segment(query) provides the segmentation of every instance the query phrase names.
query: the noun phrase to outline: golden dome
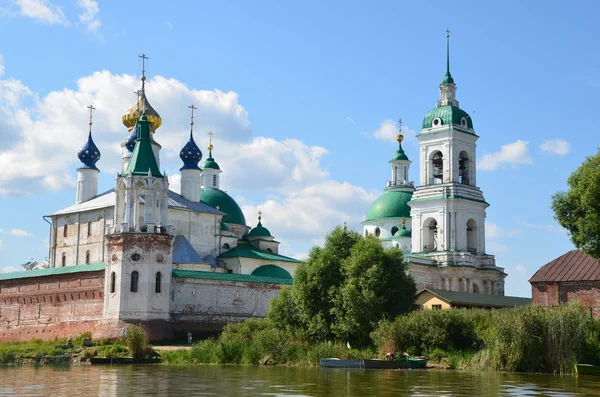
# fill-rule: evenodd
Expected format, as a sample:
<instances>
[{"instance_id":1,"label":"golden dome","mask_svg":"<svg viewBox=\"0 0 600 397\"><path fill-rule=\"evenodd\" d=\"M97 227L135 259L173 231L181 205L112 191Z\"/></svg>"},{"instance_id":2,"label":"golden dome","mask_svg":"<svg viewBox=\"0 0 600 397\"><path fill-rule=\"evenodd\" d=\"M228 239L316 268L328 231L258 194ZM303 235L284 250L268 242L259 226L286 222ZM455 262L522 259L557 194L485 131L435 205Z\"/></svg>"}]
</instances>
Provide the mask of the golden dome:
<instances>
[{"instance_id":1,"label":"golden dome","mask_svg":"<svg viewBox=\"0 0 600 397\"><path fill-rule=\"evenodd\" d=\"M131 131L145 110L146 115L150 124L151 134L162 125L162 120L160 116L152 107L149 103L146 97L144 87L142 90L135 105L131 106L122 118L123 124Z\"/></svg>"}]
</instances>

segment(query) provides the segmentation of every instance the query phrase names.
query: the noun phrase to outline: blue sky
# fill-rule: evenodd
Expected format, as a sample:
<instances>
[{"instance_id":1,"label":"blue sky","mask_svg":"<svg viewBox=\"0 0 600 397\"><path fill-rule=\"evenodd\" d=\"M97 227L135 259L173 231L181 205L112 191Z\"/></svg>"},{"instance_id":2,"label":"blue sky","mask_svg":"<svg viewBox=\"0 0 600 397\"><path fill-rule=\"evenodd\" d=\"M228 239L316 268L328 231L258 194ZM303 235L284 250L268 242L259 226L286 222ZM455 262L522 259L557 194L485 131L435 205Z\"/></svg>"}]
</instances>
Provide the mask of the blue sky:
<instances>
[{"instance_id":1,"label":"blue sky","mask_svg":"<svg viewBox=\"0 0 600 397\"><path fill-rule=\"evenodd\" d=\"M334 226L345 221L358 231L370 203L380 194L390 176L387 162L395 150L393 119L403 118L407 137L404 147L413 162L409 178L418 182L417 141L411 136L420 129L422 118L435 104L445 65L445 28L451 28L451 67L461 107L472 115L478 136L478 182L488 202L487 251L496 255L498 265L507 267L506 294L530 296L528 278L544 263L573 248L566 233L555 223L550 206L551 194L565 188L568 175L588 156L597 152L595 119L600 78L600 58L594 36L600 5L596 2L507 1L503 2L353 2L266 2L130 2L22 0L0 2L0 192L0 269L11 270L30 259L46 257L49 226L40 218L75 202L76 150L84 143L87 132L86 104L97 106L93 136L102 153L100 191L111 189L119 165L118 144L128 135L119 118L134 101L141 70L138 54L147 53L148 99L164 120L155 137L163 145L162 162L177 187L178 151L185 143L189 120L187 105L193 103L200 108L195 127L196 141L206 148L208 129L215 131L215 157L223 167L222 185L242 206L251 225L258 209L288 255L302 256Z\"/></svg>"}]
</instances>

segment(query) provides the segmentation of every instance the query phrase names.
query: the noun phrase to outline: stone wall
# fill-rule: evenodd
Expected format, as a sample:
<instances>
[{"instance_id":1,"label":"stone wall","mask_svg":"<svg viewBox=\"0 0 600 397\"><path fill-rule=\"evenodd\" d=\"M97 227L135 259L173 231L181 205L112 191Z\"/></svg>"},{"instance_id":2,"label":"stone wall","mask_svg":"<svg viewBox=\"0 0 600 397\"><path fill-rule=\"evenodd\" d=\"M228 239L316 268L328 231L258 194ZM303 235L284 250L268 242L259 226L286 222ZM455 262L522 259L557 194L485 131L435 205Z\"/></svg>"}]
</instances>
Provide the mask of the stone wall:
<instances>
[{"instance_id":1,"label":"stone wall","mask_svg":"<svg viewBox=\"0 0 600 397\"><path fill-rule=\"evenodd\" d=\"M98 321L102 319L104 295L104 271L97 271L0 281L0 342L19 340L30 340L34 338L49 340L79 335L85 332L91 332Z\"/></svg>"},{"instance_id":2,"label":"stone wall","mask_svg":"<svg viewBox=\"0 0 600 397\"><path fill-rule=\"evenodd\" d=\"M556 306L562 303L577 301L581 302L586 308L590 308L593 316L600 319L600 280L595 281L564 282L558 283L532 283L532 304L543 306Z\"/></svg>"}]
</instances>

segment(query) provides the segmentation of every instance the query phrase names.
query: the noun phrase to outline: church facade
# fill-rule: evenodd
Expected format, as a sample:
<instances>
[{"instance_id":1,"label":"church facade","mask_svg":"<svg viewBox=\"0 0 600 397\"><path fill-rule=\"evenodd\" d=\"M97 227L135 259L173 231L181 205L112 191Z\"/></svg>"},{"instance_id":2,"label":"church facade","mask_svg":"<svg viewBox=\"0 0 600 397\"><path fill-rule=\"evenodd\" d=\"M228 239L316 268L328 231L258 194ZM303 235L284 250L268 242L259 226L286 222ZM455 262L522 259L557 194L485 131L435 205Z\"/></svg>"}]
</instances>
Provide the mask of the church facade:
<instances>
[{"instance_id":1,"label":"church facade","mask_svg":"<svg viewBox=\"0 0 600 397\"><path fill-rule=\"evenodd\" d=\"M385 193L372 203L363 222L363 234L377 236L385 247L397 246L403 250L418 289L432 288L441 290L496 295L504 295L504 279L507 275L501 267L496 266L494 255L487 254L485 244L485 223L487 203L480 188L476 185L476 135L470 115L459 107L459 103L456 99L456 86L450 72L448 47L446 73L439 87L440 98L435 107L424 116L421 132L417 136L419 143L419 186L415 187L408 177L411 163L402 147L403 137L401 127L397 137L398 149L390 161L392 177L386 184Z\"/></svg>"}]
</instances>

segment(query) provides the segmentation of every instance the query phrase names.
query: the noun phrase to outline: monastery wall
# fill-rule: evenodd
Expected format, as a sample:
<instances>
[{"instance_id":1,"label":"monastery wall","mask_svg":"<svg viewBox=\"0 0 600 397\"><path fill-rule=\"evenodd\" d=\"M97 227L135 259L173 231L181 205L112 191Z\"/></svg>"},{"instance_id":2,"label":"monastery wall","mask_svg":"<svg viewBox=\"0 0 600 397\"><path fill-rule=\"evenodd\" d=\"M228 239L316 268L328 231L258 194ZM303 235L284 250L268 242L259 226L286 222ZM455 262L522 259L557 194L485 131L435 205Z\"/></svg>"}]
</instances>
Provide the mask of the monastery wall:
<instances>
[{"instance_id":1,"label":"monastery wall","mask_svg":"<svg viewBox=\"0 0 600 397\"><path fill-rule=\"evenodd\" d=\"M104 299L104 271L94 271L50 276L0 281L0 342L20 340L30 340L36 338L47 340L79 335L93 330L98 321L102 319Z\"/></svg>"},{"instance_id":2,"label":"monastery wall","mask_svg":"<svg viewBox=\"0 0 600 397\"><path fill-rule=\"evenodd\" d=\"M238 281L203 279L181 278L173 278L173 300L171 310L171 321L175 329L180 331L199 329L208 329L219 330L225 323L242 321L252 318L261 318L265 316L269 306L269 301L278 295L281 286L272 284L237 282Z\"/></svg>"}]
</instances>

